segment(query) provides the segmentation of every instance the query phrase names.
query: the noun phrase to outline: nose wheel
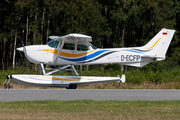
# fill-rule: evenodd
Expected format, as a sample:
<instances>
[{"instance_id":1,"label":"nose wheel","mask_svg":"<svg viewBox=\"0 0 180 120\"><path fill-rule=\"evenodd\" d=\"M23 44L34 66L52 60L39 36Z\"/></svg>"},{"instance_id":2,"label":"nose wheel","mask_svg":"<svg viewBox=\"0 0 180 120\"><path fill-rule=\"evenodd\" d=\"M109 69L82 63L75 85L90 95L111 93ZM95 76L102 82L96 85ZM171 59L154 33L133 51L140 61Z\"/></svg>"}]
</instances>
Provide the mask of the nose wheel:
<instances>
[{"instance_id":1,"label":"nose wheel","mask_svg":"<svg viewBox=\"0 0 180 120\"><path fill-rule=\"evenodd\" d=\"M13 86L11 85L9 85L10 80L11 76L9 75L5 77L7 78L3 84L6 90L7 89L13 89Z\"/></svg>"}]
</instances>

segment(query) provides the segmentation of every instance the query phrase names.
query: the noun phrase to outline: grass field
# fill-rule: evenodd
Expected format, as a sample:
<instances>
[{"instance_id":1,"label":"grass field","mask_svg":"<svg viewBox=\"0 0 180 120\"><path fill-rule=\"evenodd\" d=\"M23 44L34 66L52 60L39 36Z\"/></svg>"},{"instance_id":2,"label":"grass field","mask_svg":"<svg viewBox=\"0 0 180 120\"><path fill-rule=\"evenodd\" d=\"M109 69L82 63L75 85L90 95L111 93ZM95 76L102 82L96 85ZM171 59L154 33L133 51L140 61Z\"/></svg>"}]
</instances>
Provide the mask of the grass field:
<instances>
[{"instance_id":1,"label":"grass field","mask_svg":"<svg viewBox=\"0 0 180 120\"><path fill-rule=\"evenodd\" d=\"M10 102L0 102L0 119L2 120L11 119L15 120L18 119L31 119L29 120L36 119L47 119L51 120L55 119L62 120L86 120L84 119L91 120L176 120L180 119L180 101L97 101L87 100L84 100L80 101L32 101Z\"/></svg>"}]
</instances>

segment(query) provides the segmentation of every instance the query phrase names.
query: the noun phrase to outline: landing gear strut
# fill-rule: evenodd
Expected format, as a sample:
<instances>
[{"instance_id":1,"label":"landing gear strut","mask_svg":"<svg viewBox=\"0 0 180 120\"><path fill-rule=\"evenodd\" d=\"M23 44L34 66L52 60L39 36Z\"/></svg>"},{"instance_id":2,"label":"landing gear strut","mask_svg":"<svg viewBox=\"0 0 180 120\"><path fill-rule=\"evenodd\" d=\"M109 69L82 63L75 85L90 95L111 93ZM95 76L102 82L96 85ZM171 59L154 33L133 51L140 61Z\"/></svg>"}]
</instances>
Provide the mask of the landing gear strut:
<instances>
[{"instance_id":1,"label":"landing gear strut","mask_svg":"<svg viewBox=\"0 0 180 120\"><path fill-rule=\"evenodd\" d=\"M13 89L13 86L11 85L9 85L10 80L11 76L9 75L5 77L7 78L6 79L4 83L3 84L6 90L7 89Z\"/></svg>"},{"instance_id":2,"label":"landing gear strut","mask_svg":"<svg viewBox=\"0 0 180 120\"><path fill-rule=\"evenodd\" d=\"M68 65L61 67L60 67L57 69L55 69L47 73L46 72L45 70L52 70L50 69L44 68L44 67L43 63L40 63L41 71L42 74L45 75L49 75L59 71L64 70L72 71L73 75L79 76L79 75L74 66L75 65ZM78 86L74 84L70 84L68 88L67 86L66 89L76 89L77 87ZM69 67L72 69L67 69Z\"/></svg>"}]
</instances>

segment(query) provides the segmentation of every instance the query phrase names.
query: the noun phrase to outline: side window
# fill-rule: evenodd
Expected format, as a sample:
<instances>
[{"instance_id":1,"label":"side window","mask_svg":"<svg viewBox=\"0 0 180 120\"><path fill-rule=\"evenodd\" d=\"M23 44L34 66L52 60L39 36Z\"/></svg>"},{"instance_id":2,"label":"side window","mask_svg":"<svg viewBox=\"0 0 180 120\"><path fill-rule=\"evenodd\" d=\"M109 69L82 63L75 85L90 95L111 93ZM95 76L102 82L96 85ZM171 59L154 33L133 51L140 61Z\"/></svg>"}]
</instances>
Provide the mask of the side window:
<instances>
[{"instance_id":1,"label":"side window","mask_svg":"<svg viewBox=\"0 0 180 120\"><path fill-rule=\"evenodd\" d=\"M75 48L75 44L69 43L64 43L63 49L70 50L74 50Z\"/></svg>"},{"instance_id":2,"label":"side window","mask_svg":"<svg viewBox=\"0 0 180 120\"><path fill-rule=\"evenodd\" d=\"M89 47L84 45L78 44L77 46L77 50L80 51L88 51L89 49Z\"/></svg>"}]
</instances>

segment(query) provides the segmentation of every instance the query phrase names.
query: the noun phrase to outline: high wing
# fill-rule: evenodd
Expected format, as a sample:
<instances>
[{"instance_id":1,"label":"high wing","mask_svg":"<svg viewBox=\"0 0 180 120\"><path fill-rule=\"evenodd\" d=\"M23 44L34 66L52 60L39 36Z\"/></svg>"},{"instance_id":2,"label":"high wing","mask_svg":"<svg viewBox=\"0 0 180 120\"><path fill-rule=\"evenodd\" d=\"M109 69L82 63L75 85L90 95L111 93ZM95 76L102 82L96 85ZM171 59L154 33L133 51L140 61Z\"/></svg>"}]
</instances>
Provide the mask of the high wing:
<instances>
[{"instance_id":1,"label":"high wing","mask_svg":"<svg viewBox=\"0 0 180 120\"><path fill-rule=\"evenodd\" d=\"M49 36L50 39L55 39L59 41L61 41L73 43L81 43L92 42L92 37L90 36L79 34L75 33L71 33L73 34L69 34L64 36Z\"/></svg>"}]
</instances>

